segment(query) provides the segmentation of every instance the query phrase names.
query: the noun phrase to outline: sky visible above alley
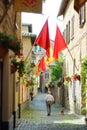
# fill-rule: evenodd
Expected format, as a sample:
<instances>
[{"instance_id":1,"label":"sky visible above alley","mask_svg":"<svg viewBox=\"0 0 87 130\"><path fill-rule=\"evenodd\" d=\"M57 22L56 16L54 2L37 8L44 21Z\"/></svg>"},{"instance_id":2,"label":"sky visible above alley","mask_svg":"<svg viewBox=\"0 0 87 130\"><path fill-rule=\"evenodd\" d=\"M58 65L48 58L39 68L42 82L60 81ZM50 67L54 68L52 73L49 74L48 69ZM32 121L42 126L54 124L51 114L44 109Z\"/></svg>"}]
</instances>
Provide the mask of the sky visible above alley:
<instances>
[{"instance_id":1,"label":"sky visible above alley","mask_svg":"<svg viewBox=\"0 0 87 130\"><path fill-rule=\"evenodd\" d=\"M44 4L43 2L42 14L29 13L25 12L22 13L22 23L31 24L32 24L32 29L33 33L38 35L39 34L41 29L47 18L48 18L49 25L50 39L53 40L54 40L56 29L56 23L57 23L61 31L62 31L62 18L63 17L57 18L58 11L61 1L62 0L46 0Z\"/></svg>"}]
</instances>

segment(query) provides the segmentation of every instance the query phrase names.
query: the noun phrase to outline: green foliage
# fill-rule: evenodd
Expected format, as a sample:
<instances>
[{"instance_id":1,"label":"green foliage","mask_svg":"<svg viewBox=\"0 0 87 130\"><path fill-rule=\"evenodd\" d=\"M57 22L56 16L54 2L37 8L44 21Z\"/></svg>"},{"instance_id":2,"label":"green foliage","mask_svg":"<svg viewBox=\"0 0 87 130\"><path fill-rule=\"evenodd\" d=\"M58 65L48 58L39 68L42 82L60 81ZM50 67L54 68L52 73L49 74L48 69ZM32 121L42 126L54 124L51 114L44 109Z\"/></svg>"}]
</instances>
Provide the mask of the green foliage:
<instances>
[{"instance_id":1,"label":"green foliage","mask_svg":"<svg viewBox=\"0 0 87 130\"><path fill-rule=\"evenodd\" d=\"M25 65L25 74L29 75L31 72L32 71L31 68L27 62Z\"/></svg>"},{"instance_id":2,"label":"green foliage","mask_svg":"<svg viewBox=\"0 0 87 130\"><path fill-rule=\"evenodd\" d=\"M19 73L21 74L25 72L25 62L22 60L18 62L17 68Z\"/></svg>"},{"instance_id":3,"label":"green foliage","mask_svg":"<svg viewBox=\"0 0 87 130\"><path fill-rule=\"evenodd\" d=\"M86 56L82 59L81 68L81 74L82 88L82 96L86 97L85 98L84 103L81 110L82 114L85 114L86 116L87 110L86 105L87 99L86 95L87 91L87 86L86 82L87 76L87 56ZM84 106L84 104L85 104L85 105Z\"/></svg>"},{"instance_id":4,"label":"green foliage","mask_svg":"<svg viewBox=\"0 0 87 130\"><path fill-rule=\"evenodd\" d=\"M57 81L59 78L60 80L60 78L62 75L62 66L63 60L61 56L59 59L55 61L55 65L54 65L50 67L51 69L51 73L52 81Z\"/></svg>"},{"instance_id":5,"label":"green foliage","mask_svg":"<svg viewBox=\"0 0 87 130\"><path fill-rule=\"evenodd\" d=\"M20 44L20 40L19 42L15 36L8 35L4 33L1 33L0 31L0 45L1 45L6 48L8 49L12 49L11 50L16 53L19 51L20 51L21 47Z\"/></svg>"},{"instance_id":6,"label":"green foliage","mask_svg":"<svg viewBox=\"0 0 87 130\"><path fill-rule=\"evenodd\" d=\"M81 68L81 74L82 78L81 76L82 82L82 84L85 84L86 83L86 79L87 69L87 56L86 56L82 59Z\"/></svg>"},{"instance_id":7,"label":"green foliage","mask_svg":"<svg viewBox=\"0 0 87 130\"><path fill-rule=\"evenodd\" d=\"M85 114L86 112L87 114L87 108L85 107L81 109L81 112Z\"/></svg>"},{"instance_id":8,"label":"green foliage","mask_svg":"<svg viewBox=\"0 0 87 130\"><path fill-rule=\"evenodd\" d=\"M8 35L4 33L1 33L0 31L0 45L2 45L4 47L8 48L13 39L13 37Z\"/></svg>"},{"instance_id":9,"label":"green foliage","mask_svg":"<svg viewBox=\"0 0 87 130\"><path fill-rule=\"evenodd\" d=\"M16 57L14 57L11 61L11 63L17 67L17 69L18 73L22 74L25 73L25 61L21 60L19 61L18 62Z\"/></svg>"}]
</instances>

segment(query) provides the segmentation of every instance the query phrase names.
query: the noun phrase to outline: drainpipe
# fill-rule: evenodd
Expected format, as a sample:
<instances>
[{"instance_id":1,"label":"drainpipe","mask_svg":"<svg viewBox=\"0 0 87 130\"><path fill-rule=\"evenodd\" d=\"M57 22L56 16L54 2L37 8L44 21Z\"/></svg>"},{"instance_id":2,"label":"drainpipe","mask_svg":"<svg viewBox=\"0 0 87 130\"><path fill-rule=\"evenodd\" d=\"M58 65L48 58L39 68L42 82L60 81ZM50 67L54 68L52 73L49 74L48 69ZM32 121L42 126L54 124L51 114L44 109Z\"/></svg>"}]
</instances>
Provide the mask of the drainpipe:
<instances>
[{"instance_id":1,"label":"drainpipe","mask_svg":"<svg viewBox=\"0 0 87 130\"><path fill-rule=\"evenodd\" d=\"M63 108L65 106L65 102L64 89L64 78L62 73L62 81L61 94L61 104Z\"/></svg>"},{"instance_id":2,"label":"drainpipe","mask_svg":"<svg viewBox=\"0 0 87 130\"><path fill-rule=\"evenodd\" d=\"M62 69L61 82L62 82L61 91L60 89L61 93L61 104L63 108L65 105L65 97L64 93L65 95L64 90L64 80L63 67L64 66L63 62L61 63Z\"/></svg>"}]
</instances>

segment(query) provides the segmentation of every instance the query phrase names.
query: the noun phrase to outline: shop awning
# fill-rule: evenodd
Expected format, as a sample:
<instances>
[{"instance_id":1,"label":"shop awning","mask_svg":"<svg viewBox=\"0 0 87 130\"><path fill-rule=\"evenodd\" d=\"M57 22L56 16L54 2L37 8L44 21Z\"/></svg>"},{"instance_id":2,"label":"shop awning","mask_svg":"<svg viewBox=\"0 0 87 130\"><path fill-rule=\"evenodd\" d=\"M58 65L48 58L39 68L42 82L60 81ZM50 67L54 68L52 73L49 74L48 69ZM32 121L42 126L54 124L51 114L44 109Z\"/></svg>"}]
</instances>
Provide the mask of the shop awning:
<instances>
[{"instance_id":1,"label":"shop awning","mask_svg":"<svg viewBox=\"0 0 87 130\"><path fill-rule=\"evenodd\" d=\"M38 13L42 13L42 0L14 0L14 11L19 12L27 12Z\"/></svg>"},{"instance_id":2,"label":"shop awning","mask_svg":"<svg viewBox=\"0 0 87 130\"><path fill-rule=\"evenodd\" d=\"M78 13L80 8L87 0L74 0L74 8Z\"/></svg>"}]
</instances>

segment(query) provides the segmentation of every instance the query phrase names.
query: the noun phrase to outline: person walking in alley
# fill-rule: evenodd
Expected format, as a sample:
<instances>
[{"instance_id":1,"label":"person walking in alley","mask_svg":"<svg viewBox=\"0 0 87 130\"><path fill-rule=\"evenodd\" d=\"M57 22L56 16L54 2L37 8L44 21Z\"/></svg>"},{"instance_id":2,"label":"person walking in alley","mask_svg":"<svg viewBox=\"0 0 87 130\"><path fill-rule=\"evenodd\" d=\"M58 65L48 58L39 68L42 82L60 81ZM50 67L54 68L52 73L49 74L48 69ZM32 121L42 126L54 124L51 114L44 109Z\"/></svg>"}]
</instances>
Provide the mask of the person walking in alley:
<instances>
[{"instance_id":1,"label":"person walking in alley","mask_svg":"<svg viewBox=\"0 0 87 130\"><path fill-rule=\"evenodd\" d=\"M54 102L54 98L52 94L51 95L51 91L48 91L48 93L46 97L46 101L45 99L46 103L47 111L47 115L50 116L51 114L51 106Z\"/></svg>"}]
</instances>

